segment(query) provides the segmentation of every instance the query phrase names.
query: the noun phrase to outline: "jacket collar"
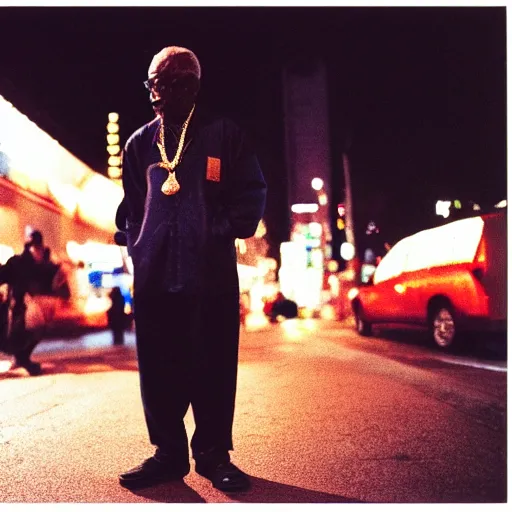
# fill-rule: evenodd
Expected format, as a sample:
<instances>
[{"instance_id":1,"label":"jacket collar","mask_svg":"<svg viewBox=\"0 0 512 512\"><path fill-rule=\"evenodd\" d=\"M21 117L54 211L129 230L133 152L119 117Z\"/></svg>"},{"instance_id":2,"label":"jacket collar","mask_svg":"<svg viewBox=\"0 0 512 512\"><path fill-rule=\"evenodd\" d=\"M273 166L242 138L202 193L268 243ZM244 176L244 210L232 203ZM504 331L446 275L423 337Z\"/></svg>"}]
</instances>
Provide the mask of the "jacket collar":
<instances>
[{"instance_id":1,"label":"jacket collar","mask_svg":"<svg viewBox=\"0 0 512 512\"><path fill-rule=\"evenodd\" d=\"M197 128L201 123L202 115L200 111L198 112L199 109L197 105L190 122L187 132L186 139L191 139L193 134ZM154 132L152 138L152 147L157 147L158 136L161 124L162 124L162 119L159 115L151 122Z\"/></svg>"}]
</instances>

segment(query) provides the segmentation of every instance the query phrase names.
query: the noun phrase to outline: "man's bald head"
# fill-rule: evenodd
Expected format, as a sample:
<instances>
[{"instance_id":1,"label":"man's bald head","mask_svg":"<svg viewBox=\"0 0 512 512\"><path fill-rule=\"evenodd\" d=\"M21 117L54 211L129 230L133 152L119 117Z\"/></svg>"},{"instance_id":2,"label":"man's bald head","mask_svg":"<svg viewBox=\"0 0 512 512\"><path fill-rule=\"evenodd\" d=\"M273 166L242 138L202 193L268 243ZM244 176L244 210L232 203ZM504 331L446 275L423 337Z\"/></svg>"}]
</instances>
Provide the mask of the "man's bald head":
<instances>
[{"instance_id":1,"label":"man's bald head","mask_svg":"<svg viewBox=\"0 0 512 512\"><path fill-rule=\"evenodd\" d=\"M153 57L148 72L148 79L158 75L170 73L175 74L186 74L190 73L200 79L201 77L201 68L198 60L195 54L191 51L185 48L176 46L170 46L163 49Z\"/></svg>"},{"instance_id":2,"label":"man's bald head","mask_svg":"<svg viewBox=\"0 0 512 512\"><path fill-rule=\"evenodd\" d=\"M201 67L195 54L186 48L175 46L171 46L163 49L154 56L149 67L147 84L150 91L150 99L155 113L172 123L181 123L188 115L194 105L199 88L201 73Z\"/></svg>"}]
</instances>

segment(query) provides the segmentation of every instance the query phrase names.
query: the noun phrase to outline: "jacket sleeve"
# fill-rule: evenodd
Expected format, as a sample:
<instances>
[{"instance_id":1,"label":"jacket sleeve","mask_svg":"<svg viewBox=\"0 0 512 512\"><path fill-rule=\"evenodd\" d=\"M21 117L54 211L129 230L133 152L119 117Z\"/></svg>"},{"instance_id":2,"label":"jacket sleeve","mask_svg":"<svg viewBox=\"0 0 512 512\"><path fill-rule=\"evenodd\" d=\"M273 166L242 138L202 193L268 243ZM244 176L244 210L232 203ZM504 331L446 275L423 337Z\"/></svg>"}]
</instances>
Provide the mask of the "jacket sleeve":
<instances>
[{"instance_id":1,"label":"jacket sleeve","mask_svg":"<svg viewBox=\"0 0 512 512\"><path fill-rule=\"evenodd\" d=\"M6 264L4 265L0 265L0 285L7 283L8 283L8 268Z\"/></svg>"},{"instance_id":2,"label":"jacket sleeve","mask_svg":"<svg viewBox=\"0 0 512 512\"><path fill-rule=\"evenodd\" d=\"M139 159L136 150L136 143L133 135L127 142L122 155L122 181L124 193L123 199L119 205L116 213L115 222L119 231L115 234L115 240L118 245L127 245L129 253L131 253L131 248L139 234L144 212L144 207L147 190L144 173L139 163Z\"/></svg>"},{"instance_id":3,"label":"jacket sleeve","mask_svg":"<svg viewBox=\"0 0 512 512\"><path fill-rule=\"evenodd\" d=\"M228 125L229 129L225 131L227 150L228 174L222 209L214 222L214 233L235 238L248 238L253 236L263 215L265 206L267 186L265 181L257 158L245 136L238 127Z\"/></svg>"},{"instance_id":4,"label":"jacket sleeve","mask_svg":"<svg viewBox=\"0 0 512 512\"><path fill-rule=\"evenodd\" d=\"M4 265L0 265L0 285L7 284L11 285L15 274L19 258L18 254L10 257Z\"/></svg>"}]
</instances>

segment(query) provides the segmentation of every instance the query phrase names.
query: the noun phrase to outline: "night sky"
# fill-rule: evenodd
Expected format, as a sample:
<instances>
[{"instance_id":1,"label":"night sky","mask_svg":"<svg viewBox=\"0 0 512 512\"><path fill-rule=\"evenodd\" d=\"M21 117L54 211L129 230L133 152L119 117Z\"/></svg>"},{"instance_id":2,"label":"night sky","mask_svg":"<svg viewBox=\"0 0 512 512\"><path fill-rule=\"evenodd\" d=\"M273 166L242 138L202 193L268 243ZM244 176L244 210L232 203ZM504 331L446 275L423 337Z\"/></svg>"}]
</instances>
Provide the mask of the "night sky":
<instances>
[{"instance_id":1,"label":"night sky","mask_svg":"<svg viewBox=\"0 0 512 512\"><path fill-rule=\"evenodd\" d=\"M200 59L203 75L200 101L209 108L234 118L253 138L269 188L266 219L271 240L274 244L287 238L286 177L281 79L281 68L292 60L312 56L325 60L329 76L333 168L336 176L341 172L341 154L346 147L351 161L356 225L363 232L368 220L376 220L385 238L393 243L403 236L434 224L435 200L445 198L491 205L506 197L506 30L505 7L337 7L324 8L304 7L244 7L138 8L132 7L0 8L0 93L78 157L99 172L106 173L105 129L108 111L119 111L122 141L153 116L143 84L152 56L166 45L188 46Z\"/></svg>"}]
</instances>

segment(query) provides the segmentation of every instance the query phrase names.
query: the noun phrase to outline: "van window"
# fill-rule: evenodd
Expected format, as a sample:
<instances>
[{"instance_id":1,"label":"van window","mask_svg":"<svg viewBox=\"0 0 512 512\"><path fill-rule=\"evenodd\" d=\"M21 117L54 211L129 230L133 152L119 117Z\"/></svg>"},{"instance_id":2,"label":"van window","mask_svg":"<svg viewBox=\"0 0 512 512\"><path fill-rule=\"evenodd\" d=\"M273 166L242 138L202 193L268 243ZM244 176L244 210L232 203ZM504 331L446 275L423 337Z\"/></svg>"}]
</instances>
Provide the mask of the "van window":
<instances>
[{"instance_id":1,"label":"van window","mask_svg":"<svg viewBox=\"0 0 512 512\"><path fill-rule=\"evenodd\" d=\"M406 265L407 258L410 245L409 237L397 242L383 258L377 267L374 274L374 284L390 279L399 275L403 272Z\"/></svg>"},{"instance_id":2,"label":"van window","mask_svg":"<svg viewBox=\"0 0 512 512\"><path fill-rule=\"evenodd\" d=\"M410 272L433 267L461 263L473 262L482 235L484 223L481 217L473 217L452 222L448 224L419 232L410 237L410 249L406 264L406 271Z\"/></svg>"}]
</instances>

